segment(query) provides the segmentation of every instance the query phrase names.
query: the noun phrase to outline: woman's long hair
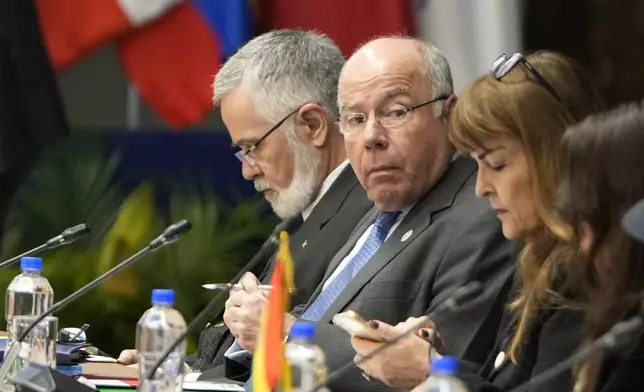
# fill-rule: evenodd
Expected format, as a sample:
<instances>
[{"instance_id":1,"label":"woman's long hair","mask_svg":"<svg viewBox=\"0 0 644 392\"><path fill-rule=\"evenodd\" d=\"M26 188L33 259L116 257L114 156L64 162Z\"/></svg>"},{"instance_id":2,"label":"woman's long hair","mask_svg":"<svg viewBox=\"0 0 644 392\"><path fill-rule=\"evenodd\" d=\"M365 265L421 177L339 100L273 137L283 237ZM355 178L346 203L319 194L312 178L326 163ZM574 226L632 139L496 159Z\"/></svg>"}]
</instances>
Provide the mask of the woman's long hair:
<instances>
[{"instance_id":1,"label":"woman's long hair","mask_svg":"<svg viewBox=\"0 0 644 392\"><path fill-rule=\"evenodd\" d=\"M620 222L625 212L639 200L644 198L644 110L642 106L630 104L600 115L593 116L568 130L563 139L563 147L567 153L557 205L560 214L573 229L572 243L579 251L579 256L567 265L567 273L577 291L576 297L585 301L586 319L584 327L585 344L605 333L641 301L641 293L644 288L644 246L629 238L620 228ZM582 365L578 370L578 378L583 391L592 391L603 359L599 356Z\"/></svg>"},{"instance_id":2,"label":"woman's long hair","mask_svg":"<svg viewBox=\"0 0 644 392\"><path fill-rule=\"evenodd\" d=\"M517 65L510 73L500 80L491 75L479 77L467 87L459 99L454 110L449 138L461 153L469 154L479 149L485 149L485 143L501 136L508 136L520 141L525 151L536 210L540 219L539 227L527 241L518 261L518 271L521 281L520 293L510 306L517 316L519 326L512 343L510 357L516 364L516 353L536 313L558 302L552 283L558 279L560 268L567 256L567 248L563 248L561 237L569 236L570 230L554 212L554 200L559 183L563 153L561 147L561 139L567 127L579 122L591 114L599 112L603 107L598 95L583 70L571 59L558 53L543 51L526 56L527 61L548 81L562 101L560 102L521 65Z\"/></svg>"}]
</instances>

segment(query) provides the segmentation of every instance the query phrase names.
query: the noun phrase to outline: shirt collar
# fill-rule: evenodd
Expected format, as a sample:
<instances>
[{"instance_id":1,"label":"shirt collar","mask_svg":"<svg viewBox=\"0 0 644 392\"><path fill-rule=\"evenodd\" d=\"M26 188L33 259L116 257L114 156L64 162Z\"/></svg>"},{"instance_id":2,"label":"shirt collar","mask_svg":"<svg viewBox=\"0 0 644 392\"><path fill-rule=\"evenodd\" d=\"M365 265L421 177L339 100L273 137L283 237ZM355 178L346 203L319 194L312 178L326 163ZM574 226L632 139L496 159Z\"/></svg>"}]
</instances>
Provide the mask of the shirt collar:
<instances>
[{"instance_id":1,"label":"shirt collar","mask_svg":"<svg viewBox=\"0 0 644 392\"><path fill-rule=\"evenodd\" d=\"M339 165L325 178L320 187L320 189L315 198L307 207L302 213L302 217L304 221L310 216L313 210L327 191L329 190L332 185L339 176L343 170L347 167L349 163L348 158Z\"/></svg>"}]
</instances>

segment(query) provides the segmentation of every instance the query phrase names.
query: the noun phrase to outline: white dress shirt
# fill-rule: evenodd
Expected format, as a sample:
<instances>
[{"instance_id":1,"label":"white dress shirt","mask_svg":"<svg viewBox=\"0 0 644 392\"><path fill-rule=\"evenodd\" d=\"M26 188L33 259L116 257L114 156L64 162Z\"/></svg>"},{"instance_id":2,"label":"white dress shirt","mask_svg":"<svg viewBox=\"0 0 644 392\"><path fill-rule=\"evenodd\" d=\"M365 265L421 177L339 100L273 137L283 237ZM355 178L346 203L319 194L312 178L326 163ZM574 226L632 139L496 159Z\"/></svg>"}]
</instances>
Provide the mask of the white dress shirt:
<instances>
[{"instance_id":1,"label":"white dress shirt","mask_svg":"<svg viewBox=\"0 0 644 392\"><path fill-rule=\"evenodd\" d=\"M307 207L302 213L302 215L304 222L310 216L312 212L324 195L330 188L337 179L341 173L349 164L349 160L347 158L327 176L322 183L320 189L315 198Z\"/></svg>"}]
</instances>

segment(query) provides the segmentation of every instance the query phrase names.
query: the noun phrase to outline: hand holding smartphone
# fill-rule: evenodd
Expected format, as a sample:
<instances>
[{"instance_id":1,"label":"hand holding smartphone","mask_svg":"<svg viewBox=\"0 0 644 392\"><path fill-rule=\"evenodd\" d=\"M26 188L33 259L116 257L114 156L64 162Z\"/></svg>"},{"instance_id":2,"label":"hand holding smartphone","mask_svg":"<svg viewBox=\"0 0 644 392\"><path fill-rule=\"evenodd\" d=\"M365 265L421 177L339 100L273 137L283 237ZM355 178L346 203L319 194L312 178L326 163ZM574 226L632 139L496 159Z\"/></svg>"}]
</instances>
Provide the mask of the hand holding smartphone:
<instances>
[{"instance_id":1,"label":"hand holding smartphone","mask_svg":"<svg viewBox=\"0 0 644 392\"><path fill-rule=\"evenodd\" d=\"M382 342L384 341L369 324L369 323L358 314L351 310L346 311L346 312L335 314L332 319L333 323L343 329L351 335L376 342Z\"/></svg>"}]
</instances>

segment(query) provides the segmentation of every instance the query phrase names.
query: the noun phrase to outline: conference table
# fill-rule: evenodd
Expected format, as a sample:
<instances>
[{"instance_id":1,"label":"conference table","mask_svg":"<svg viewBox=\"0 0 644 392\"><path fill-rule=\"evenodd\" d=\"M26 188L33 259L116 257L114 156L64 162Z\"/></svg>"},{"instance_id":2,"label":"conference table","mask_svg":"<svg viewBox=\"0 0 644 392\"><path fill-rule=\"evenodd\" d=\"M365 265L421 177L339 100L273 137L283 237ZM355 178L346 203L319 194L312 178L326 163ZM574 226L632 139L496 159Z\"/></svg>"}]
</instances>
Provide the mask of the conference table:
<instances>
[{"instance_id":1,"label":"conference table","mask_svg":"<svg viewBox=\"0 0 644 392\"><path fill-rule=\"evenodd\" d=\"M221 384L205 382L206 383L198 382L185 382L184 385L183 391L189 392L206 391L238 392L244 392L243 388L239 386L227 384ZM97 390L102 392L129 391L136 390L136 379L131 382L114 380L110 380L113 382L99 383L96 384Z\"/></svg>"},{"instance_id":2,"label":"conference table","mask_svg":"<svg viewBox=\"0 0 644 392\"><path fill-rule=\"evenodd\" d=\"M138 369L133 366L126 366L116 363L116 359L97 356L90 356L88 359L78 364L82 366L82 375L96 386L97 390L101 392L131 391L135 390L138 383ZM185 381L183 390L187 392L208 391L237 392L244 392L243 388L237 385L231 384L225 384L210 382L200 382L194 381L195 377ZM7 336L6 332L0 330L0 341L6 342ZM60 371L64 373L65 368L71 365L62 365L58 367Z\"/></svg>"},{"instance_id":3,"label":"conference table","mask_svg":"<svg viewBox=\"0 0 644 392\"><path fill-rule=\"evenodd\" d=\"M88 378L90 382L96 386L99 391L128 391L135 390L138 383L138 370L134 367L129 367L114 363L93 363L87 362L82 364L83 368L83 377ZM224 384L212 382L204 382L194 381L194 376L191 380L188 375L188 379L184 382L183 390L188 392L205 391L242 392L245 390L240 386L232 384Z\"/></svg>"}]
</instances>

